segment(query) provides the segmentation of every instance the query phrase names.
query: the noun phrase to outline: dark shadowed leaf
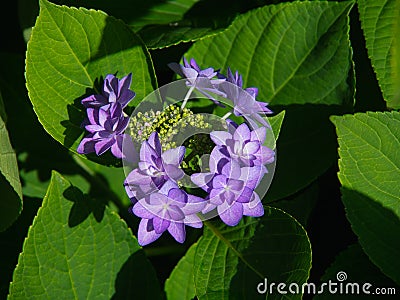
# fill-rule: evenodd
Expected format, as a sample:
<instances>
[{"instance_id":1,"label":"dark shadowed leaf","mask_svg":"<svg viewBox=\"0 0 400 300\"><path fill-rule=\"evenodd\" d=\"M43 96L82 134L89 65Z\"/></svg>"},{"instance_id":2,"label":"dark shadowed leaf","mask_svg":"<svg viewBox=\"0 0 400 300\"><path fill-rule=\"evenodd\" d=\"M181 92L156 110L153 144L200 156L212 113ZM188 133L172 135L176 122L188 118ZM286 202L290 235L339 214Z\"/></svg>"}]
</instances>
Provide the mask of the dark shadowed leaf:
<instances>
[{"instance_id":1,"label":"dark shadowed leaf","mask_svg":"<svg viewBox=\"0 0 400 300\"><path fill-rule=\"evenodd\" d=\"M400 282L400 262L398 258L400 254L400 245L397 241L400 233L400 177L400 121L400 113L396 112L387 113L369 113L332 117L332 121L336 126L339 144L339 179L343 187L342 192L342 199L345 205L348 218L354 231L358 235L360 243L366 253L375 264L388 276L398 283Z\"/></svg>"},{"instance_id":2,"label":"dark shadowed leaf","mask_svg":"<svg viewBox=\"0 0 400 300\"><path fill-rule=\"evenodd\" d=\"M0 189L2 192L0 203L0 231L4 230L12 224L21 212L22 206L22 190L18 172L18 167L15 153L11 145L6 125L2 116L6 116L2 100L1 93L0 95L0 172Z\"/></svg>"}]
</instances>

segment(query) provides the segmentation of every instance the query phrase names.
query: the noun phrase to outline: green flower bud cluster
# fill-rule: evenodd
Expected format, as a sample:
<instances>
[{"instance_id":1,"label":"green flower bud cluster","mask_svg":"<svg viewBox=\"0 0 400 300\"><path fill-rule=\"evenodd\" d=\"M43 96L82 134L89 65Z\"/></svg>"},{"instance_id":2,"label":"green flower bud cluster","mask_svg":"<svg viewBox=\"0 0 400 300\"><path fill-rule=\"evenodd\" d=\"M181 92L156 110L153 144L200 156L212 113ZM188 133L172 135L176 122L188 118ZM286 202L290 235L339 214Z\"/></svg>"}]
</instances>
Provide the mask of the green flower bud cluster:
<instances>
[{"instance_id":1,"label":"green flower bud cluster","mask_svg":"<svg viewBox=\"0 0 400 300\"><path fill-rule=\"evenodd\" d=\"M158 132L161 143L164 151L173 148L177 146L173 140L175 135L179 133L182 134L186 130L193 130L195 128L204 129L212 126L204 120L204 116L200 114L194 114L190 109L185 108L181 111L179 107L174 105L170 105L162 111L155 111L151 110L144 113L140 112L135 116L131 118L129 126L129 131L133 141L140 144L146 140L147 140L151 133L155 131Z\"/></svg>"}]
</instances>

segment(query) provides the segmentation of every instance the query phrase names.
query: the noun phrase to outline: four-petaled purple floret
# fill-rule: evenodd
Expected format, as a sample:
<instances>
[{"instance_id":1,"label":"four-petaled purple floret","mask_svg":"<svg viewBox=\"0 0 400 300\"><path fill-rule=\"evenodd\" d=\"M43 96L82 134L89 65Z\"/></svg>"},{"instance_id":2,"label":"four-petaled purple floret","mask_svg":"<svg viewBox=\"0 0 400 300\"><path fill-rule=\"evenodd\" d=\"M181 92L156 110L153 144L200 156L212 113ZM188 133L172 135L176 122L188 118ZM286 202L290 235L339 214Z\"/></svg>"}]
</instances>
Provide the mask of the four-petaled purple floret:
<instances>
[{"instance_id":1,"label":"four-petaled purple floret","mask_svg":"<svg viewBox=\"0 0 400 300\"><path fill-rule=\"evenodd\" d=\"M138 241L141 246L146 245L156 240L167 230L177 242L184 243L186 235L185 225L197 228L202 227L202 221L197 215L204 207L207 203L202 198L188 194L177 186L175 182L167 180L158 191L154 192L139 200L133 206L132 211L135 215L141 218L138 231Z\"/></svg>"},{"instance_id":2,"label":"four-petaled purple floret","mask_svg":"<svg viewBox=\"0 0 400 300\"><path fill-rule=\"evenodd\" d=\"M187 79L186 84L190 87L195 88L204 95L211 100L216 104L222 106L215 98L212 94L218 95L226 98L226 94L218 87L221 83L225 82L225 79L218 78L219 71L209 68L202 70L193 58L189 62L183 57L183 65L173 63L167 64L171 69L182 77Z\"/></svg>"},{"instance_id":3,"label":"four-petaled purple floret","mask_svg":"<svg viewBox=\"0 0 400 300\"><path fill-rule=\"evenodd\" d=\"M122 111L121 105L118 103L113 103L97 108L88 108L87 113L88 121L85 128L89 133L86 137L83 138L76 151L81 154L88 154L94 152L98 155L101 155L110 149L113 155L118 158L123 158L122 148L123 140L125 136L124 132L128 125L129 121L129 117L124 117Z\"/></svg>"},{"instance_id":4,"label":"four-petaled purple floret","mask_svg":"<svg viewBox=\"0 0 400 300\"><path fill-rule=\"evenodd\" d=\"M131 73L124 77L120 80L112 74L108 74L104 80L102 94L97 94L84 98L81 102L86 108L91 107L100 107L106 105L110 103L118 103L121 105L122 109L126 107L129 102L134 98L136 94L132 90L131 92L130 88L132 77Z\"/></svg>"}]
</instances>

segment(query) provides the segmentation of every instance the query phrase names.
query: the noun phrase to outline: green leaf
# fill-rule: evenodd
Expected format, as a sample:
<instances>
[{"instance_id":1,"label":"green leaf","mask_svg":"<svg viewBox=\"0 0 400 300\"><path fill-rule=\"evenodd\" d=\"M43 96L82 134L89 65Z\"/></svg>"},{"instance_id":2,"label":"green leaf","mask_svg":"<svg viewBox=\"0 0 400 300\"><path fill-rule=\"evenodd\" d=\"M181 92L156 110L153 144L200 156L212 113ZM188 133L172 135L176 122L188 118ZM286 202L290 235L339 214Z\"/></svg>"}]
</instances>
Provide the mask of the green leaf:
<instances>
[{"instance_id":1,"label":"green leaf","mask_svg":"<svg viewBox=\"0 0 400 300\"><path fill-rule=\"evenodd\" d=\"M400 233L400 185L400 152L400 112L387 113L371 113L348 115L341 117L332 117L332 121L336 126L339 144L339 179L343 187L342 194L348 218L354 231L358 235L361 245L372 261L388 276L400 283L400 262L398 258L400 254L400 243L395 243Z\"/></svg>"},{"instance_id":2,"label":"green leaf","mask_svg":"<svg viewBox=\"0 0 400 300\"><path fill-rule=\"evenodd\" d=\"M348 75L351 66L348 27L348 14L353 2L334 3L325 1L303 2L285 3L278 5L269 5L249 12L238 17L227 30L215 36L196 42L190 50L184 55L188 58L195 58L199 65L205 67L211 66L215 68L225 70L229 67L240 72L246 85L259 87L259 97L262 101L276 105L301 104L305 103L324 104L342 104L344 97L349 94Z\"/></svg>"},{"instance_id":3,"label":"green leaf","mask_svg":"<svg viewBox=\"0 0 400 300\"><path fill-rule=\"evenodd\" d=\"M171 0L167 1L151 0L146 1L138 0L121 0L116 2L105 0L98 0L94 1L88 0L57 0L58 3L77 7L82 6L88 8L100 9L113 16L122 20L131 26L142 27L146 25L159 24L168 24L168 23L181 20L186 12L200 0Z\"/></svg>"},{"instance_id":4,"label":"green leaf","mask_svg":"<svg viewBox=\"0 0 400 300\"><path fill-rule=\"evenodd\" d=\"M3 121L5 124L7 121L7 117L4 105L2 95L0 91L0 117Z\"/></svg>"},{"instance_id":5,"label":"green leaf","mask_svg":"<svg viewBox=\"0 0 400 300\"><path fill-rule=\"evenodd\" d=\"M276 146L276 142L278 139L281 128L285 115L285 111L282 111L278 114L267 118L268 122L269 122L273 132L273 136L268 134L267 135L264 145L274 150Z\"/></svg>"},{"instance_id":6,"label":"green leaf","mask_svg":"<svg viewBox=\"0 0 400 300\"><path fill-rule=\"evenodd\" d=\"M395 28L395 24L399 17L399 0L372 1L364 0L357 0L358 8L362 27L366 41L366 47L378 80L379 85L382 91L384 98L387 102L388 107L393 108L400 108L400 98L395 98L396 89L395 76L395 71L393 68L393 59L397 59L393 55L393 51L398 39L398 33Z\"/></svg>"},{"instance_id":7,"label":"green leaf","mask_svg":"<svg viewBox=\"0 0 400 300\"><path fill-rule=\"evenodd\" d=\"M109 300L113 296L122 299L147 297L153 299L160 299L160 294L154 272L137 242L123 221L106 207L85 196L80 190L74 187L57 173L53 172L52 178L46 195L26 239L15 270L9 296L10 299L36 299L41 298L60 299L89 299L101 296ZM147 290L143 287L152 287Z\"/></svg>"},{"instance_id":8,"label":"green leaf","mask_svg":"<svg viewBox=\"0 0 400 300\"><path fill-rule=\"evenodd\" d=\"M6 127L2 117L5 113L3 107L0 107L0 179L0 189L2 192L0 203L0 231L3 231L13 223L19 215L22 209L22 190L18 171L18 167L15 153L11 145ZM2 102L1 93L0 95L1 104Z\"/></svg>"},{"instance_id":9,"label":"green leaf","mask_svg":"<svg viewBox=\"0 0 400 300\"><path fill-rule=\"evenodd\" d=\"M183 256L173 270L169 277L165 283L165 290L168 300L192 300L195 296L195 290L193 272L193 267L197 244L195 243L189 248L184 257Z\"/></svg>"},{"instance_id":10,"label":"green leaf","mask_svg":"<svg viewBox=\"0 0 400 300\"><path fill-rule=\"evenodd\" d=\"M216 222L207 222L202 236L198 242L194 262L194 278L197 295L199 299L227 299L231 296L243 299L254 299L261 296L257 292L258 283L264 283L265 277L270 282L281 282L285 283L294 282L301 284L307 281L311 264L311 252L310 243L305 231L298 222L289 215L276 208L268 207L262 219L251 218L245 217L236 227L229 227ZM279 293L268 295L268 299L280 299ZM299 294L290 299L301 299L301 295Z\"/></svg>"},{"instance_id":11,"label":"green leaf","mask_svg":"<svg viewBox=\"0 0 400 300\"><path fill-rule=\"evenodd\" d=\"M350 292L345 295L345 299L377 299L377 295L367 295L362 292L362 286L368 282L372 286L368 289L371 294L374 293L374 289L378 287L382 288L383 287L387 288L396 286L394 282L382 274L378 268L373 264L371 262L368 257L363 251L359 244L355 244L342 251L335 259L335 260L322 277L320 281L326 283L330 280L333 282L341 282L337 280L338 274L339 272L343 276L346 272L347 279L342 282L344 286L344 292L346 289L346 285L355 283L358 284L360 293L358 294L351 294L352 290L350 286L347 287ZM344 299L344 294L335 293L337 294L329 293L327 287L325 293L316 295L313 299L318 300Z\"/></svg>"},{"instance_id":12,"label":"green leaf","mask_svg":"<svg viewBox=\"0 0 400 300\"><path fill-rule=\"evenodd\" d=\"M26 63L26 75L28 92L36 113L43 126L55 139L68 148L75 151L79 143L83 131L80 125L86 115L80 101L85 96L94 92L95 83L108 74L116 74L120 77L132 72L132 84L131 89L137 93L132 105L136 104L155 88L156 84L151 61L148 53L140 39L122 22L99 11L71 8L59 6L40 0L40 13L28 44Z\"/></svg>"},{"instance_id":13,"label":"green leaf","mask_svg":"<svg viewBox=\"0 0 400 300\"><path fill-rule=\"evenodd\" d=\"M224 29L215 29L208 27L197 27L183 26L178 23L168 24L170 25L147 26L138 32L137 32L141 37L146 45L150 49L158 49L168 47L182 43L192 42L206 37L212 36L222 31Z\"/></svg>"},{"instance_id":14,"label":"green leaf","mask_svg":"<svg viewBox=\"0 0 400 300\"><path fill-rule=\"evenodd\" d=\"M395 38L393 43L392 54L392 67L394 71L394 85L395 91L394 98L392 102L395 103L400 103L400 40L399 38ZM400 37L400 1L397 1L395 11L399 12L398 13L396 17L395 15L394 36L396 37Z\"/></svg>"}]
</instances>

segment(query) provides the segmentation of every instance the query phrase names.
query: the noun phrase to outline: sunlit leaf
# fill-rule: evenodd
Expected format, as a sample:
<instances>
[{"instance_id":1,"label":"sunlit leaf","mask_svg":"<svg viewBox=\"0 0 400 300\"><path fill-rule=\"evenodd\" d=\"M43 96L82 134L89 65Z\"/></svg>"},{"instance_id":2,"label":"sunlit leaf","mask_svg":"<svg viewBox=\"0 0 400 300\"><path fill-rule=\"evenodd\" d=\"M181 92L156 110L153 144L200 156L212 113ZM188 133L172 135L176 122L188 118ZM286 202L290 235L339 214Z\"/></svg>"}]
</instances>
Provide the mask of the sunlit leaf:
<instances>
[{"instance_id":1,"label":"sunlit leaf","mask_svg":"<svg viewBox=\"0 0 400 300\"><path fill-rule=\"evenodd\" d=\"M30 229L17 265L10 288L9 299L36 299L45 297L55 299L86 299L95 298L99 295L109 300L113 295L122 299L135 297L156 299L161 298L154 272L137 242L124 222L114 213L100 203L89 198L54 171L46 196Z\"/></svg>"},{"instance_id":2,"label":"sunlit leaf","mask_svg":"<svg viewBox=\"0 0 400 300\"><path fill-rule=\"evenodd\" d=\"M75 151L80 141L83 131L81 124L85 117L85 113L80 101L85 95L95 93L96 84L108 74L116 74L120 77L132 72L132 82L131 89L137 93L136 97L132 104L136 104L155 88L155 79L150 58L141 40L122 22L99 11L71 8L52 4L44 0L40 0L41 10L28 45L26 64L26 75L28 92L36 113L43 126L55 139L68 148Z\"/></svg>"},{"instance_id":3,"label":"sunlit leaf","mask_svg":"<svg viewBox=\"0 0 400 300\"><path fill-rule=\"evenodd\" d=\"M398 283L400 282L400 262L398 258L400 254L400 244L396 242L400 233L400 173L400 118L400 112L387 113L370 113L350 115L332 118L337 130L339 145L339 179L343 187L342 192L342 198L346 208L347 216L354 231L358 236L361 245L371 260L388 276Z\"/></svg>"}]
</instances>

